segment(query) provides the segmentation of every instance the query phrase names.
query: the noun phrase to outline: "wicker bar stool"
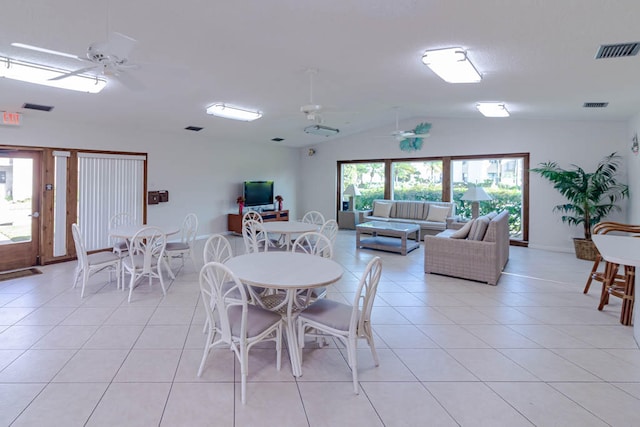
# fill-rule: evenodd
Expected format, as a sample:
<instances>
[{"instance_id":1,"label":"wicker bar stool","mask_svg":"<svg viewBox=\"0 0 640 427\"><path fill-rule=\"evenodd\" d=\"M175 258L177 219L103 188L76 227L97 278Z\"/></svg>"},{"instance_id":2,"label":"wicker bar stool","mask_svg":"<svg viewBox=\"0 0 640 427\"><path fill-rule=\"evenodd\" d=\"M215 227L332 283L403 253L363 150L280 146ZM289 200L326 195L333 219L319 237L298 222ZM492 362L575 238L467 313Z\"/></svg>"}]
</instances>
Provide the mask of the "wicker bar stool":
<instances>
[{"instance_id":1,"label":"wicker bar stool","mask_svg":"<svg viewBox=\"0 0 640 427\"><path fill-rule=\"evenodd\" d=\"M595 225L593 231L594 234L606 234L610 232L619 232L633 235L636 234L640 235L640 225L634 225L608 221L609 222L601 222ZM606 278L610 276L609 269L612 268L610 264L605 262L604 268L602 271L598 270L603 257L598 253L582 293L587 294L594 279L595 280L604 284ZM616 273L614 276L614 284L619 287L625 287L625 275L617 274L619 268L616 268Z\"/></svg>"}]
</instances>

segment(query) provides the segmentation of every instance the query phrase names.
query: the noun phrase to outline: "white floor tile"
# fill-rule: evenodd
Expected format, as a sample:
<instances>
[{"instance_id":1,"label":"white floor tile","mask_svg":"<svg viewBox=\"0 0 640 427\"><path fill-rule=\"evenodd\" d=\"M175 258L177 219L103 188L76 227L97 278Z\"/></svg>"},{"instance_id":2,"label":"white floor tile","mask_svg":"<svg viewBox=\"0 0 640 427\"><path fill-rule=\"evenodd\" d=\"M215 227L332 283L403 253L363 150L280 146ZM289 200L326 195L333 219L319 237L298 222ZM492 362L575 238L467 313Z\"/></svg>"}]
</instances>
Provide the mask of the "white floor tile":
<instances>
[{"instance_id":1,"label":"white floor tile","mask_svg":"<svg viewBox=\"0 0 640 427\"><path fill-rule=\"evenodd\" d=\"M88 419L107 387L109 383L89 383L83 384L70 383L66 384L49 384L17 419L12 426L53 426L63 426L83 425Z\"/></svg>"},{"instance_id":2,"label":"white floor tile","mask_svg":"<svg viewBox=\"0 0 640 427\"><path fill-rule=\"evenodd\" d=\"M83 300L79 288L70 289L76 262L43 265L43 274L32 280L0 282L0 425L94 425L205 425L213 418L216 425L242 426L267 425L275 419L278 426L365 425L468 425L477 426L560 425L565 426L640 425L640 350L633 336L633 328L619 325L620 303L616 298L602 311L597 311L598 289L585 295L581 292L591 264L572 255L517 247L510 248L510 260L497 286L423 273L423 246L406 256L371 250L354 250L355 232L342 230L337 239L334 258L346 268L342 280L329 287L329 297L349 304L366 263L375 255L383 258L383 273L371 320L380 364L376 366L366 342L360 339L357 354L360 395L353 394L352 374L343 345L332 338L325 348L310 339L303 353L303 377L293 378L287 351L283 349L281 371L276 370L274 345L258 346L250 352L246 405L240 402L240 368L232 350L220 348L211 353L201 377L197 377L205 336L202 332L205 319L197 273L189 263L183 268L176 262L176 280L167 280L168 294L164 298L156 281L151 289L144 283L135 289L131 304L105 275L92 281ZM241 237L228 235L237 254L245 251ZM202 254L203 238L196 249Z\"/></svg>"}]
</instances>

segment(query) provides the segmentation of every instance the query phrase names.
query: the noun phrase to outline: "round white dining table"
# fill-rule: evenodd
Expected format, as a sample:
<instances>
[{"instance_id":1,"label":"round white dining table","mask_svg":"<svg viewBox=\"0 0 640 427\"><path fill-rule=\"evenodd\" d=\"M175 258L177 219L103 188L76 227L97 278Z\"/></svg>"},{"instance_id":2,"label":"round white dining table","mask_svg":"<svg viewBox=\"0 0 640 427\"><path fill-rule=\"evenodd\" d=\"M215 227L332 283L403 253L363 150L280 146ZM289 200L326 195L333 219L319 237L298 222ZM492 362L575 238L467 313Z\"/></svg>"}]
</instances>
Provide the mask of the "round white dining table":
<instances>
[{"instance_id":1,"label":"round white dining table","mask_svg":"<svg viewBox=\"0 0 640 427\"><path fill-rule=\"evenodd\" d=\"M262 224L263 229L268 233L278 234L283 235L287 250L289 249L292 234L297 234L318 231L320 227L316 224L308 223L297 221L269 221Z\"/></svg>"},{"instance_id":2,"label":"round white dining table","mask_svg":"<svg viewBox=\"0 0 640 427\"><path fill-rule=\"evenodd\" d=\"M301 360L298 346L296 322L297 307L293 307L297 300L298 290L314 288L327 286L339 280L343 274L343 269L340 264L330 259L303 253L289 252L262 252L242 255L228 259L225 263L244 284L265 288L286 290L286 313L282 312L286 325L287 339L293 374L296 378L302 375Z\"/></svg>"}]
</instances>

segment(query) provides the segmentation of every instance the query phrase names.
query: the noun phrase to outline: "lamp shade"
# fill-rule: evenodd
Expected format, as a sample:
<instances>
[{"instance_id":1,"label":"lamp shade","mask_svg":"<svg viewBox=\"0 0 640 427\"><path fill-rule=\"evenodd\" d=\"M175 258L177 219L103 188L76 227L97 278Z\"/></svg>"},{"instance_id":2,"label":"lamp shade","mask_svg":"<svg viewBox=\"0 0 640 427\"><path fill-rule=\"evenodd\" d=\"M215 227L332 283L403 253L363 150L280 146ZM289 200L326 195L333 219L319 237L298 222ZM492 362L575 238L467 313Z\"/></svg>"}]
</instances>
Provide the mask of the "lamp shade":
<instances>
[{"instance_id":1,"label":"lamp shade","mask_svg":"<svg viewBox=\"0 0 640 427\"><path fill-rule=\"evenodd\" d=\"M482 187L476 186L470 186L466 191L461 198L461 200L472 201L481 201L492 200L491 196L488 195Z\"/></svg>"},{"instance_id":2,"label":"lamp shade","mask_svg":"<svg viewBox=\"0 0 640 427\"><path fill-rule=\"evenodd\" d=\"M343 194L347 196L352 196L352 197L356 196L360 196L361 194L358 188L352 184L348 186L347 187Z\"/></svg>"}]
</instances>

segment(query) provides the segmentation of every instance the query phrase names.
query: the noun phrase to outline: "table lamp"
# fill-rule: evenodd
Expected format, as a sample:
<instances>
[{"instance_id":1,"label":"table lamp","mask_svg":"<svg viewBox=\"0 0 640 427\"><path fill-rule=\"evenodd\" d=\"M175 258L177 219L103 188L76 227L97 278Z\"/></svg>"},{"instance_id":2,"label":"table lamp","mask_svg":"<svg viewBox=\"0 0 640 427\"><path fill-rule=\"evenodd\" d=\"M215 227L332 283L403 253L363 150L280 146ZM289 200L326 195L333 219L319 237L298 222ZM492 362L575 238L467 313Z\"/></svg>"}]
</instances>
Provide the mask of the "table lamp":
<instances>
[{"instance_id":1,"label":"table lamp","mask_svg":"<svg viewBox=\"0 0 640 427\"><path fill-rule=\"evenodd\" d=\"M478 218L479 213L479 201L493 200L485 191L482 187L476 186L470 186L466 191L461 198L461 200L472 201L472 219Z\"/></svg>"},{"instance_id":2,"label":"table lamp","mask_svg":"<svg viewBox=\"0 0 640 427\"><path fill-rule=\"evenodd\" d=\"M350 184L346 189L343 194L349 197L349 206L348 210L350 211L355 210L354 199L354 197L358 196L362 195L361 194L358 188L352 184Z\"/></svg>"}]
</instances>

